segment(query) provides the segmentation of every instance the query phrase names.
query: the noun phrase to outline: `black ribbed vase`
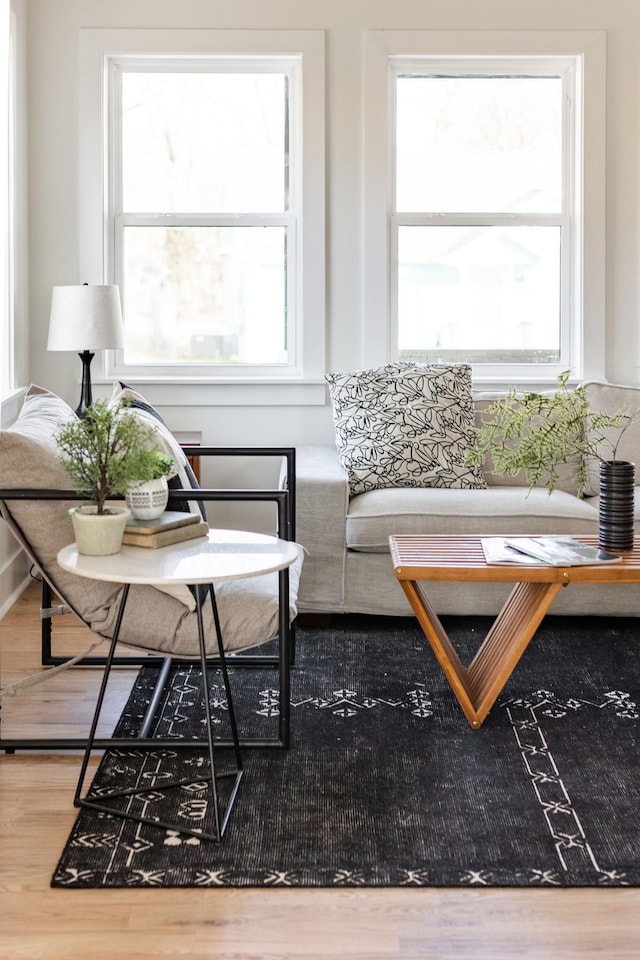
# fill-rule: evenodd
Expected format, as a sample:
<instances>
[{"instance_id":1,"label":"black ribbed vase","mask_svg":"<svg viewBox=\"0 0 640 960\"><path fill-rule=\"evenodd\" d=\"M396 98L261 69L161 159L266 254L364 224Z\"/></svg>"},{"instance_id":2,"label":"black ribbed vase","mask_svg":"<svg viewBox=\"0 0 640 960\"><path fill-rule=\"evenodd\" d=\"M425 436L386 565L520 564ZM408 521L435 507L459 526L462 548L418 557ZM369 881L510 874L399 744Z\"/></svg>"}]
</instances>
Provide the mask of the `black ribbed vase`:
<instances>
[{"instance_id":1,"label":"black ribbed vase","mask_svg":"<svg viewBox=\"0 0 640 960\"><path fill-rule=\"evenodd\" d=\"M628 461L609 461L600 463L599 546L614 553L629 550L633 547L634 527L634 508L635 464Z\"/></svg>"}]
</instances>

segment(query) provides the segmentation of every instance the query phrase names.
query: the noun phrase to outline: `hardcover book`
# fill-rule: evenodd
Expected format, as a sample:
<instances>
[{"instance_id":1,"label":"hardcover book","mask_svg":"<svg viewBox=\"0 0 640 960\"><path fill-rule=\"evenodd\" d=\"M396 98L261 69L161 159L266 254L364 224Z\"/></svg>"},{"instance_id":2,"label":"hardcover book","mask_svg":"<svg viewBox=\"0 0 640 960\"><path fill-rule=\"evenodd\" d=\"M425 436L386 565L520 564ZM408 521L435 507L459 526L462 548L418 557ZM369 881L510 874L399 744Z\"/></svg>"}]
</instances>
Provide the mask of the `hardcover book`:
<instances>
[{"instance_id":1,"label":"hardcover book","mask_svg":"<svg viewBox=\"0 0 640 960\"><path fill-rule=\"evenodd\" d=\"M137 532L126 529L122 541L123 545L135 546L150 549L158 548L206 536L209 528L206 522L196 517L196 521L185 525L160 529L154 533Z\"/></svg>"},{"instance_id":2,"label":"hardcover book","mask_svg":"<svg viewBox=\"0 0 640 960\"><path fill-rule=\"evenodd\" d=\"M130 518L125 528L125 533L150 534L155 534L159 532L181 527L196 523L202 520L202 515L195 513L176 511L166 511L157 518L151 519L140 519Z\"/></svg>"}]
</instances>

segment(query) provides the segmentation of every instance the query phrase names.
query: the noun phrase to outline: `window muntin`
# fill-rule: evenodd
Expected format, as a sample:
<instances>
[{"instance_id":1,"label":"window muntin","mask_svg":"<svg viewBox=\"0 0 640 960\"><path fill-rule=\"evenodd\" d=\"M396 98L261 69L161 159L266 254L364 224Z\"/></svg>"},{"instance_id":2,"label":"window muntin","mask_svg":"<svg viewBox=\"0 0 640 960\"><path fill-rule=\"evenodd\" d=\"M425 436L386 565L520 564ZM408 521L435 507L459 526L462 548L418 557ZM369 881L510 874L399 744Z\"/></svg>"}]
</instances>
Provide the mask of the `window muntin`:
<instances>
[{"instance_id":1,"label":"window muntin","mask_svg":"<svg viewBox=\"0 0 640 960\"><path fill-rule=\"evenodd\" d=\"M580 339L576 324L580 303L576 295L576 265L582 255L575 214L579 169L574 109L576 64L574 57L477 60L447 56L442 58L390 58L392 150L389 229L390 352L401 359L472 362L479 377L482 371L546 371L574 366Z\"/></svg>"},{"instance_id":2,"label":"window muntin","mask_svg":"<svg viewBox=\"0 0 640 960\"><path fill-rule=\"evenodd\" d=\"M111 60L111 82L113 274L122 291L126 347L115 371L144 373L155 369L173 377L196 369L199 375L250 373L267 368L283 371L300 369L296 338L297 280L300 249L296 244L301 210L297 186L300 136L296 100L300 92L299 62L292 58L187 58L183 61L118 57Z\"/></svg>"}]
</instances>

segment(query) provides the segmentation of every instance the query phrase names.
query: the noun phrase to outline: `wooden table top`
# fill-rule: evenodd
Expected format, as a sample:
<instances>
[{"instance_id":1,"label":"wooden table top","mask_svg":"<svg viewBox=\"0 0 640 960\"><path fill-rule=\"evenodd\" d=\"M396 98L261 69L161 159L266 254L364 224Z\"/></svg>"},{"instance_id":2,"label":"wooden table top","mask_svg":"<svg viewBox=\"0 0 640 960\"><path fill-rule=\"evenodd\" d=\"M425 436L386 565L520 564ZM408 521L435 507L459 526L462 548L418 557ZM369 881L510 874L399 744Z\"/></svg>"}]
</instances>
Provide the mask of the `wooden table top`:
<instances>
[{"instance_id":1,"label":"wooden table top","mask_svg":"<svg viewBox=\"0 0 640 960\"><path fill-rule=\"evenodd\" d=\"M549 565L523 564L486 564L480 536L401 535L389 537L391 556L397 580L439 581L530 582L552 583L609 582L633 583L640 582L640 538L635 538L633 550L623 554L621 562L579 566L554 567ZM598 545L598 536L575 536L576 540L594 546Z\"/></svg>"}]
</instances>

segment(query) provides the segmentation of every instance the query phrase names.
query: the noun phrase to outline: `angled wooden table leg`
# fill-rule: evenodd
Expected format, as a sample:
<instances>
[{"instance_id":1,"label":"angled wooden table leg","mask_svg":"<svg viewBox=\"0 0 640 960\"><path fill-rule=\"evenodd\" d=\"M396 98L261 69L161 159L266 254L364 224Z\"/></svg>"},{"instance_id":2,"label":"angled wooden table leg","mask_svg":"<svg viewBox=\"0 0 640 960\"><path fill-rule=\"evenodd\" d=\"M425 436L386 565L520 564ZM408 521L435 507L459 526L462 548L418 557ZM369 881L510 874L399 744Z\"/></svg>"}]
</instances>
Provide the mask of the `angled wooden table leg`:
<instances>
[{"instance_id":1,"label":"angled wooden table leg","mask_svg":"<svg viewBox=\"0 0 640 960\"><path fill-rule=\"evenodd\" d=\"M525 582L516 584L468 668L465 668L424 590L415 580L402 580L401 585L451 687L470 725L476 730L481 726L563 584L559 582Z\"/></svg>"}]
</instances>

